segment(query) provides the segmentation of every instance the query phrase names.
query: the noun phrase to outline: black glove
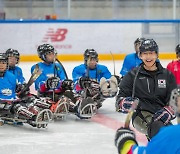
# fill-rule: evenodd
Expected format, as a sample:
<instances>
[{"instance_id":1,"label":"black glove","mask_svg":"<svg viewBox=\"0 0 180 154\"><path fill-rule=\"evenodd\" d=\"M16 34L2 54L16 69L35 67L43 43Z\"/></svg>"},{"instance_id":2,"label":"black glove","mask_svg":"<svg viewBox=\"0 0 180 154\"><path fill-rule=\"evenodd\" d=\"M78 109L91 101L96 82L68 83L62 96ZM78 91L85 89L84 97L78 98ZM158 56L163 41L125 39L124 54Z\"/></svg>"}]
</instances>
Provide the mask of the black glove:
<instances>
[{"instance_id":1,"label":"black glove","mask_svg":"<svg viewBox=\"0 0 180 154\"><path fill-rule=\"evenodd\" d=\"M18 92L22 91L22 89L23 89L28 85L25 83L21 84L16 85L16 93L20 93ZM29 86L26 91L30 92L28 91L30 91Z\"/></svg>"},{"instance_id":2,"label":"black glove","mask_svg":"<svg viewBox=\"0 0 180 154\"><path fill-rule=\"evenodd\" d=\"M73 90L74 84L72 80L70 79L65 79L62 83L61 87L65 90Z\"/></svg>"},{"instance_id":3,"label":"black glove","mask_svg":"<svg viewBox=\"0 0 180 154\"><path fill-rule=\"evenodd\" d=\"M85 88L90 86L91 82L91 81L89 77L81 77L79 80L79 84L81 88Z\"/></svg>"},{"instance_id":4,"label":"black glove","mask_svg":"<svg viewBox=\"0 0 180 154\"><path fill-rule=\"evenodd\" d=\"M117 148L119 153L120 153L125 150L129 151L132 145L138 144L135 138L135 133L131 130L130 129L121 127L122 128L120 128L116 131L115 140L115 145ZM124 146L126 141L130 141L132 142L127 144L130 144L129 149L125 149L125 148Z\"/></svg>"},{"instance_id":5,"label":"black glove","mask_svg":"<svg viewBox=\"0 0 180 154\"><path fill-rule=\"evenodd\" d=\"M45 84L46 84L47 89L53 89L57 88L58 85L60 81L61 80L57 77L51 77L49 78L48 78Z\"/></svg>"},{"instance_id":6,"label":"black glove","mask_svg":"<svg viewBox=\"0 0 180 154\"><path fill-rule=\"evenodd\" d=\"M27 87L27 83L19 84L16 86L16 93L17 93L17 95L19 98L22 98L25 97L26 95L28 95L29 92L30 92L30 88L29 87ZM26 87L27 87L27 88Z\"/></svg>"}]
</instances>

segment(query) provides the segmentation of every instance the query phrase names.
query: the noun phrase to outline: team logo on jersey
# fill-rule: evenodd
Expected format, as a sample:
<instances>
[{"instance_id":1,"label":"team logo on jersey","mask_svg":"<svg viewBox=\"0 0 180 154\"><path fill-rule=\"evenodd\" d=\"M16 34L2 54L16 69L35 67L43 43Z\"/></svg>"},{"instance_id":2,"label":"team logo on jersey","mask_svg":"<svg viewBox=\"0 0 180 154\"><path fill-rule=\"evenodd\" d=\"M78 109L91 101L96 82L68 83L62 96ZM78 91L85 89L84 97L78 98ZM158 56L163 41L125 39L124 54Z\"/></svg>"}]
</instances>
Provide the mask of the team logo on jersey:
<instances>
[{"instance_id":1,"label":"team logo on jersey","mask_svg":"<svg viewBox=\"0 0 180 154\"><path fill-rule=\"evenodd\" d=\"M54 74L47 74L46 76L49 78L54 77Z\"/></svg>"},{"instance_id":2,"label":"team logo on jersey","mask_svg":"<svg viewBox=\"0 0 180 154\"><path fill-rule=\"evenodd\" d=\"M12 90L8 89L2 89L2 91L1 91L3 95L7 96L11 96L12 94Z\"/></svg>"},{"instance_id":3,"label":"team logo on jersey","mask_svg":"<svg viewBox=\"0 0 180 154\"><path fill-rule=\"evenodd\" d=\"M161 88L166 88L166 80L164 79L158 79L158 87Z\"/></svg>"}]
</instances>

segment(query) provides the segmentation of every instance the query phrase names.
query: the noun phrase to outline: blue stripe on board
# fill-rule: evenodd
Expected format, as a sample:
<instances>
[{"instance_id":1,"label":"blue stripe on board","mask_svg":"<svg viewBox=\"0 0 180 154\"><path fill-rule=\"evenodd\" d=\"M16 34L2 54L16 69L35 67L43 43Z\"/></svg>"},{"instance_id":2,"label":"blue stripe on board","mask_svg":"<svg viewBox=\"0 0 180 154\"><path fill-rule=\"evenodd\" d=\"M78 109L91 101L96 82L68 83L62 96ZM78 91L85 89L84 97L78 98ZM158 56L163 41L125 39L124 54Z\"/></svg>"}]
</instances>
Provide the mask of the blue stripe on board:
<instances>
[{"instance_id":1,"label":"blue stripe on board","mask_svg":"<svg viewBox=\"0 0 180 154\"><path fill-rule=\"evenodd\" d=\"M32 24L37 23L180 23L180 20L176 20L169 19L165 20L0 20L0 24L13 23L11 24L18 23L16 24L23 23L34 23Z\"/></svg>"}]
</instances>

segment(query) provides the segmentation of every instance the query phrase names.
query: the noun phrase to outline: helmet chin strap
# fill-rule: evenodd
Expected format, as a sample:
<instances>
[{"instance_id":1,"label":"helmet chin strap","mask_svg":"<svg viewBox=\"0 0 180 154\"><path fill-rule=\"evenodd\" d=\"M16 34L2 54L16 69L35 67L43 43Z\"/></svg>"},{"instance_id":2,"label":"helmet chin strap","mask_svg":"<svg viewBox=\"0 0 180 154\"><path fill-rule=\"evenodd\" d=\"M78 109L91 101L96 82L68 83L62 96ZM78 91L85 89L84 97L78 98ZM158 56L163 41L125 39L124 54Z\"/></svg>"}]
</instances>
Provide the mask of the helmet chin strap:
<instances>
[{"instance_id":1,"label":"helmet chin strap","mask_svg":"<svg viewBox=\"0 0 180 154\"><path fill-rule=\"evenodd\" d=\"M150 67L152 67L156 64L156 60L153 65Z\"/></svg>"},{"instance_id":2,"label":"helmet chin strap","mask_svg":"<svg viewBox=\"0 0 180 154\"><path fill-rule=\"evenodd\" d=\"M54 62L50 62L46 60L44 62L49 65L50 64L52 64Z\"/></svg>"},{"instance_id":3,"label":"helmet chin strap","mask_svg":"<svg viewBox=\"0 0 180 154\"><path fill-rule=\"evenodd\" d=\"M156 62L154 64L149 67L144 63L145 69L150 71L154 71L158 68L155 66ZM153 68L154 65L155 67L155 69L147 69L149 68Z\"/></svg>"},{"instance_id":4,"label":"helmet chin strap","mask_svg":"<svg viewBox=\"0 0 180 154\"><path fill-rule=\"evenodd\" d=\"M9 66L10 71L11 70L14 70L15 69L15 65L11 66Z\"/></svg>"},{"instance_id":5,"label":"helmet chin strap","mask_svg":"<svg viewBox=\"0 0 180 154\"><path fill-rule=\"evenodd\" d=\"M5 72L6 71L0 71L0 77L3 77Z\"/></svg>"},{"instance_id":6,"label":"helmet chin strap","mask_svg":"<svg viewBox=\"0 0 180 154\"><path fill-rule=\"evenodd\" d=\"M151 68L156 65L156 60L150 67ZM147 66L143 61L145 67L146 66L148 69L149 67L150 66Z\"/></svg>"}]
</instances>

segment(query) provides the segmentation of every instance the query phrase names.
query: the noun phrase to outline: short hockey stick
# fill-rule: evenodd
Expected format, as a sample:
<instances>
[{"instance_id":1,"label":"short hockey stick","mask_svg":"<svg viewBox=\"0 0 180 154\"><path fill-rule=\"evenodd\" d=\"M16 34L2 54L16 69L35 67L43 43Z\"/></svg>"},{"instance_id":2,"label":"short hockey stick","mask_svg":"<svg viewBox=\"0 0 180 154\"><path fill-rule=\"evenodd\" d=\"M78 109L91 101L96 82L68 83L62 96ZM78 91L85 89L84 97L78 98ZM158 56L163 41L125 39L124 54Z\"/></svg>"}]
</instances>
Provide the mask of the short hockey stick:
<instances>
[{"instance_id":1,"label":"short hockey stick","mask_svg":"<svg viewBox=\"0 0 180 154\"><path fill-rule=\"evenodd\" d=\"M126 118L124 127L127 128L129 128L129 125L132 118L132 116L137 107L139 103L139 99L135 99L134 102L131 107ZM141 67L140 65L135 75L134 82L133 83L132 98L134 98L135 92L135 87L136 81L139 71Z\"/></svg>"},{"instance_id":2,"label":"short hockey stick","mask_svg":"<svg viewBox=\"0 0 180 154\"><path fill-rule=\"evenodd\" d=\"M124 126L125 128L129 128L129 125L132 118L132 116L138 105L139 101L138 99L135 99L134 102L131 107L127 115Z\"/></svg>"},{"instance_id":3,"label":"short hockey stick","mask_svg":"<svg viewBox=\"0 0 180 154\"><path fill-rule=\"evenodd\" d=\"M25 86L19 93L18 95L20 95L24 93L33 83L40 75L42 72L39 68L38 64L36 64L35 68L28 82Z\"/></svg>"}]
</instances>

